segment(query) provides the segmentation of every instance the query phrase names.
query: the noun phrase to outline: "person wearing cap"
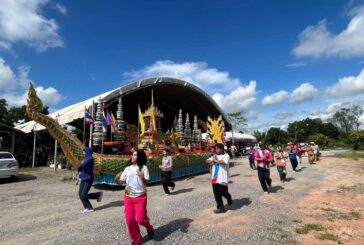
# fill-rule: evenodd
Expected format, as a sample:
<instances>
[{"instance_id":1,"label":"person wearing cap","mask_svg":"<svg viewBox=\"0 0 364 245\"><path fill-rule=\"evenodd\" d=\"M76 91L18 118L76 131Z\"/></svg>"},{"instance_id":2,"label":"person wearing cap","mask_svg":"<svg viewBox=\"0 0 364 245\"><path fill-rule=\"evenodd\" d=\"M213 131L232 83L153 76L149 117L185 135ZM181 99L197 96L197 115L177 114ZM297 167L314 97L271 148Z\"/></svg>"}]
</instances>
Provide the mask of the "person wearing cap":
<instances>
[{"instance_id":1,"label":"person wearing cap","mask_svg":"<svg viewBox=\"0 0 364 245\"><path fill-rule=\"evenodd\" d=\"M257 161L258 175L259 180L264 193L269 194L269 189L267 188L271 188L272 180L270 177L270 162L272 161L273 157L270 151L266 149L265 145L261 143L262 144L259 144L260 149L257 150L255 154L255 160Z\"/></svg>"},{"instance_id":2,"label":"person wearing cap","mask_svg":"<svg viewBox=\"0 0 364 245\"><path fill-rule=\"evenodd\" d=\"M228 191L229 163L229 159L230 159L229 155L224 152L224 145L218 142L215 146L215 150L216 154L215 154L206 160L206 163L212 164L212 168L211 181L214 195L217 205L217 209L214 210L215 213L222 213L226 212L224 206L222 196L226 199L229 206L232 205L232 197Z\"/></svg>"}]
</instances>

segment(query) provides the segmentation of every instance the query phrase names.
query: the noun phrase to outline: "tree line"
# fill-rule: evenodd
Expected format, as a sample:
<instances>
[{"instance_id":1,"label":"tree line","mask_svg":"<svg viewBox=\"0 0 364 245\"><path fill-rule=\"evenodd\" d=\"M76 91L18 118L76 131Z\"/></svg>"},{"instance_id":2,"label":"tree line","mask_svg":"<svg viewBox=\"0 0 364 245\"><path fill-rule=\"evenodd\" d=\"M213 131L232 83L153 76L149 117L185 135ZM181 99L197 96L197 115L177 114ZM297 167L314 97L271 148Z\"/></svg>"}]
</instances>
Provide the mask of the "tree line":
<instances>
[{"instance_id":1,"label":"tree line","mask_svg":"<svg viewBox=\"0 0 364 245\"><path fill-rule=\"evenodd\" d=\"M364 146L364 130L360 130L361 123L359 122L360 117L363 113L363 108L359 106L355 105L347 108L342 108L334 113L332 117L325 122L318 118L314 119L308 118L301 120L292 122L288 124L287 130L275 127L271 127L267 132L255 131L254 134L258 141L263 141L268 144L285 144L288 142L293 142L297 143L314 141L322 147L329 146L353 145L354 149L358 149L362 146Z\"/></svg>"}]
</instances>

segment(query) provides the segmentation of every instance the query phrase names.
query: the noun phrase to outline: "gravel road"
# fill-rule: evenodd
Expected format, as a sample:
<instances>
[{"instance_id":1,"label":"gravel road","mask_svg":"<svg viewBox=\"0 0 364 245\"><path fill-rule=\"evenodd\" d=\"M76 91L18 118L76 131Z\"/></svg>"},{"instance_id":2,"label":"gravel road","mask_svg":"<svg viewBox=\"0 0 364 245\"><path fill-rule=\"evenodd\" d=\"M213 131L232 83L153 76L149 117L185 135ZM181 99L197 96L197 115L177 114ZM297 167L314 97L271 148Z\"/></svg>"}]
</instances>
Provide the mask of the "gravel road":
<instances>
[{"instance_id":1,"label":"gravel road","mask_svg":"<svg viewBox=\"0 0 364 245\"><path fill-rule=\"evenodd\" d=\"M325 176L323 172L330 160L323 158L318 165L308 166L306 157L304 160L304 169L298 173L293 173L288 165L288 174L289 182L281 184L276 169L272 167L271 174L273 181L273 193L266 195L261 189L257 176L257 172L250 169L247 158L240 158L230 169L230 183L229 190L233 197L234 202L225 214L214 214L215 203L208 174L201 174L176 180L176 190L169 196L164 196L162 187L158 184L148 186L148 214L156 230L155 240L148 240L144 228L142 230L146 244L267 244L300 243L294 230L295 222L302 218L294 205L298 200L317 187L317 182L321 181ZM123 195L123 189L104 186L97 186L91 189L91 193L103 189L105 198L99 203L93 202L96 212L87 214L81 214L82 206L78 196L78 187L71 179L71 171L61 170L55 174L51 168L39 168L34 171L21 174L18 183L0 179L0 244L130 244L124 220Z\"/></svg>"}]
</instances>

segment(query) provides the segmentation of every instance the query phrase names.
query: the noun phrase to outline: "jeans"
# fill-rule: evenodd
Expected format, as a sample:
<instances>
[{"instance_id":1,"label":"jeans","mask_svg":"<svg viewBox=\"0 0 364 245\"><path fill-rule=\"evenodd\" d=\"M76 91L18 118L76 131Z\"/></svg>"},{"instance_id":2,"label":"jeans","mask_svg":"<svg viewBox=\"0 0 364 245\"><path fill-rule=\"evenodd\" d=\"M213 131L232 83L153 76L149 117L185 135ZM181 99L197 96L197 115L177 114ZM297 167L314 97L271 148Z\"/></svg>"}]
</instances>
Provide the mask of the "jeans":
<instances>
[{"instance_id":1,"label":"jeans","mask_svg":"<svg viewBox=\"0 0 364 245\"><path fill-rule=\"evenodd\" d=\"M148 232L155 230L150 223L149 217L147 215L147 195L145 194L134 198L126 196L124 198L124 207L126 223L128 230L129 235L134 244L138 245L141 243L142 237L140 232L139 225L144 226Z\"/></svg>"},{"instance_id":2,"label":"jeans","mask_svg":"<svg viewBox=\"0 0 364 245\"><path fill-rule=\"evenodd\" d=\"M213 191L216 203L217 203L217 209L224 209L224 206L222 197L226 198L228 201L232 201L232 198L229 192L228 191L228 186L226 186L218 184L213 184L212 187L213 187Z\"/></svg>"},{"instance_id":3,"label":"jeans","mask_svg":"<svg viewBox=\"0 0 364 245\"><path fill-rule=\"evenodd\" d=\"M175 187L175 183L171 181L172 173L172 171L162 171L161 176L163 186L164 190L165 193L168 194L171 192L169 190L168 187Z\"/></svg>"},{"instance_id":4,"label":"jeans","mask_svg":"<svg viewBox=\"0 0 364 245\"><path fill-rule=\"evenodd\" d=\"M270 170L265 168L259 167L258 165L258 177L262 188L264 192L268 192L268 186L271 186L272 180L270 177Z\"/></svg>"},{"instance_id":5,"label":"jeans","mask_svg":"<svg viewBox=\"0 0 364 245\"><path fill-rule=\"evenodd\" d=\"M286 171L286 167L284 166L277 166L277 169L279 173L280 179L282 181L286 181L286 173L287 175Z\"/></svg>"},{"instance_id":6,"label":"jeans","mask_svg":"<svg viewBox=\"0 0 364 245\"><path fill-rule=\"evenodd\" d=\"M82 203L85 209L93 209L93 208L89 200L90 199L97 199L100 197L100 193L102 192L94 193L92 193L88 194L93 182L93 180L87 181L81 181L79 189L79 196Z\"/></svg>"}]
</instances>

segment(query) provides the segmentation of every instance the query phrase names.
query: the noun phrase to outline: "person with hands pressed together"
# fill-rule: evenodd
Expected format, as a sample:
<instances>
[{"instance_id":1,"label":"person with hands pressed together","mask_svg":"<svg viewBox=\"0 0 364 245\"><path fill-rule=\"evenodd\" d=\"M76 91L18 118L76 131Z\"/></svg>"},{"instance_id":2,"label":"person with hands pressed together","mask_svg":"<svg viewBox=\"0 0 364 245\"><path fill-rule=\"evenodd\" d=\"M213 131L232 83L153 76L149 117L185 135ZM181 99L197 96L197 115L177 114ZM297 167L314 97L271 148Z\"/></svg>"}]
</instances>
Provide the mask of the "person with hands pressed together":
<instances>
[{"instance_id":1,"label":"person with hands pressed together","mask_svg":"<svg viewBox=\"0 0 364 245\"><path fill-rule=\"evenodd\" d=\"M264 192L264 193L269 194L268 186L270 188L271 188L272 180L270 177L270 162L272 161L273 157L269 150L266 149L265 145L261 143L260 145L259 143L260 149L256 151L255 156L255 160L257 161L258 173L258 177L262 188Z\"/></svg>"},{"instance_id":2,"label":"person with hands pressed together","mask_svg":"<svg viewBox=\"0 0 364 245\"><path fill-rule=\"evenodd\" d=\"M139 227L140 224L145 227L147 231L148 235L151 239L154 237L154 230L147 215L147 193L146 186L150 180L149 173L147 166L146 167L147 158L144 150L137 150L132 153L131 161L131 165L125 168L123 172L116 175L115 180L118 185L123 185L121 184L126 183L125 190L124 203L124 207L126 223L128 229L129 235L132 241L132 244L138 245L141 244L142 238Z\"/></svg>"},{"instance_id":3,"label":"person with hands pressed together","mask_svg":"<svg viewBox=\"0 0 364 245\"><path fill-rule=\"evenodd\" d=\"M221 213L226 212L224 206L222 197L226 198L229 206L232 205L232 198L228 190L229 165L229 159L230 159L229 155L224 152L224 148L223 144L219 143L215 147L216 154L206 160L206 163L212 164L211 182L212 184L215 200L217 204L217 209L213 211L216 213Z\"/></svg>"}]
</instances>

